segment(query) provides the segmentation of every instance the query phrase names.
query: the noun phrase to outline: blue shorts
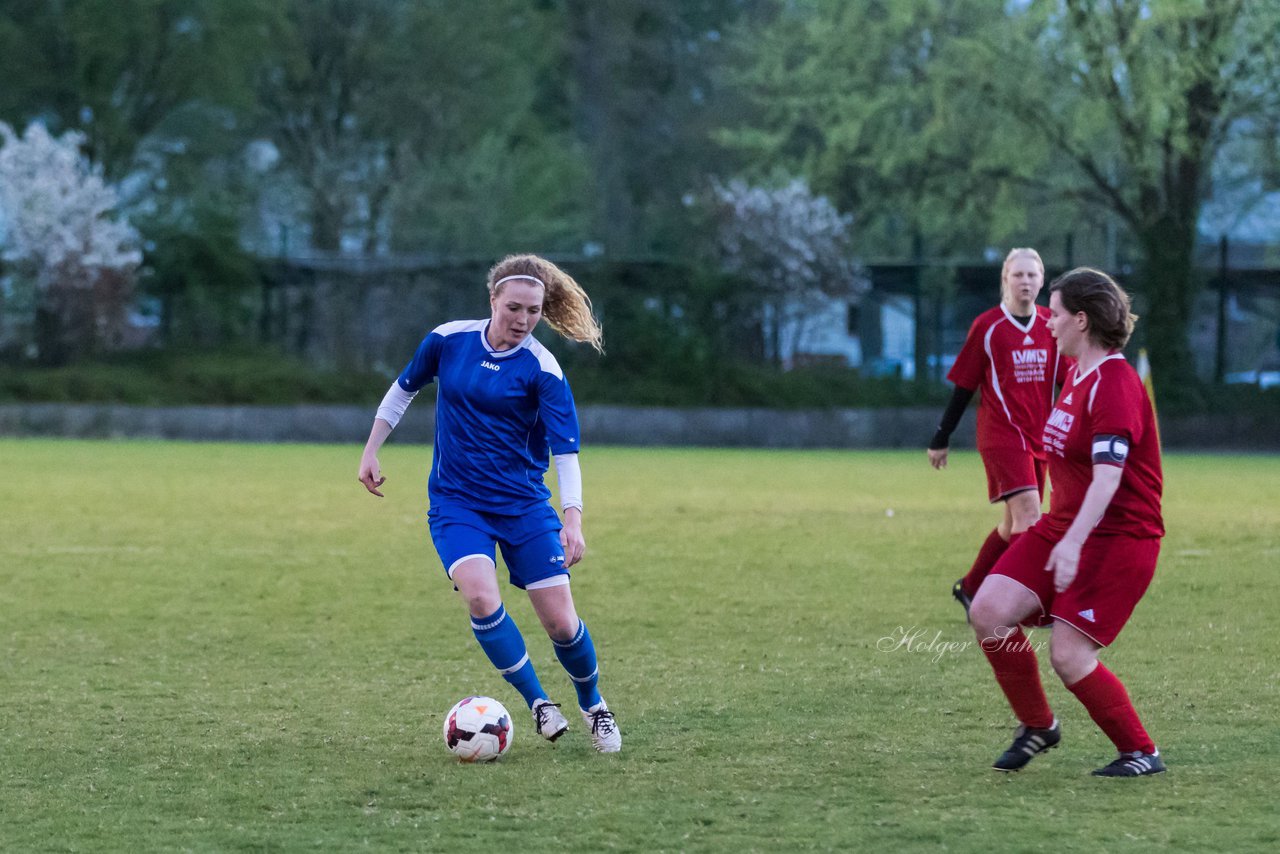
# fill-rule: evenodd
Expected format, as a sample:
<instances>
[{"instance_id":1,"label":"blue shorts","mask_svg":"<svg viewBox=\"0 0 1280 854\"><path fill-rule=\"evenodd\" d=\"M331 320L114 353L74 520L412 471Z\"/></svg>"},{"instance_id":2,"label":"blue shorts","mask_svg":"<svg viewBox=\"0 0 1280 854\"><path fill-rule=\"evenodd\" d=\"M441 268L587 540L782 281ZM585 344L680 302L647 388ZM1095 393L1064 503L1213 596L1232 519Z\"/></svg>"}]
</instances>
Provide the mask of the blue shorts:
<instances>
[{"instance_id":1,"label":"blue shorts","mask_svg":"<svg viewBox=\"0 0 1280 854\"><path fill-rule=\"evenodd\" d=\"M495 565L495 544L499 547L508 569L510 583L521 589L533 589L568 584L569 576L559 535L563 524L551 505L544 504L524 515L517 516L483 513L456 505L432 506L428 514L431 536L446 573L451 579L454 569L468 558L483 557Z\"/></svg>"}]
</instances>

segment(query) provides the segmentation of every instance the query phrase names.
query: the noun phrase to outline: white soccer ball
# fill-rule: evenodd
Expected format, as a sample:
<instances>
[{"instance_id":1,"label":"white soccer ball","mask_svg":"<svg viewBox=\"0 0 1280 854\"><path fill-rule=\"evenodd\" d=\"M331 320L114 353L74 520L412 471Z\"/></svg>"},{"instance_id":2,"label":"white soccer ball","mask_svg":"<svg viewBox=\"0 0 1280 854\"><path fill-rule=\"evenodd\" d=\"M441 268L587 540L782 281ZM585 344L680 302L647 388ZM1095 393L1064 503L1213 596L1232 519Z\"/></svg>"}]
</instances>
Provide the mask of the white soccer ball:
<instances>
[{"instance_id":1,"label":"white soccer ball","mask_svg":"<svg viewBox=\"0 0 1280 854\"><path fill-rule=\"evenodd\" d=\"M485 762L498 759L509 750L514 735L512 718L504 706L493 698L482 696L471 696L463 699L453 706L446 715L443 726L443 734L446 747L463 762Z\"/></svg>"}]
</instances>

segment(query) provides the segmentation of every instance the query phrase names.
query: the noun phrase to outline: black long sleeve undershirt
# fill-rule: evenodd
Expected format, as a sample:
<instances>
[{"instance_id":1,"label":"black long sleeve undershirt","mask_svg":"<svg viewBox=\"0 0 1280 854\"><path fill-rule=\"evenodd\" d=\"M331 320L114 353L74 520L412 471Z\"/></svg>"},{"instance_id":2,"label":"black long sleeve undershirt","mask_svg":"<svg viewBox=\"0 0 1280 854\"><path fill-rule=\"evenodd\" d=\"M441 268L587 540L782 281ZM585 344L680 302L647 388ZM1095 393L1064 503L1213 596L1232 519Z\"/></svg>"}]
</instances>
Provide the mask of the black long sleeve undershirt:
<instances>
[{"instance_id":1,"label":"black long sleeve undershirt","mask_svg":"<svg viewBox=\"0 0 1280 854\"><path fill-rule=\"evenodd\" d=\"M948 447L951 434L955 430L975 391L970 389L954 386L953 393L931 442L928 446L930 450L940 450Z\"/></svg>"}]
</instances>

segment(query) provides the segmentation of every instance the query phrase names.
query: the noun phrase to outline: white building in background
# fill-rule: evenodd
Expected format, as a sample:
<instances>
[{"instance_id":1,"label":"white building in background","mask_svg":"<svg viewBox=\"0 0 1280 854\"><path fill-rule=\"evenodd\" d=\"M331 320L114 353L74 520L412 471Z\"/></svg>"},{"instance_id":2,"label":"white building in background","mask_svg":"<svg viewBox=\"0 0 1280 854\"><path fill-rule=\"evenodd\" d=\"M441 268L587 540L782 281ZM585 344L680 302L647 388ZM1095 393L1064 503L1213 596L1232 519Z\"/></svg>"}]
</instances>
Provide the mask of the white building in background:
<instances>
[{"instance_id":1,"label":"white building in background","mask_svg":"<svg viewBox=\"0 0 1280 854\"><path fill-rule=\"evenodd\" d=\"M791 319L782 325L779 336L781 362L786 369L817 364L827 364L860 369L868 375L913 378L915 366L915 310L911 297L899 294L881 294L874 298L865 296L855 300L828 297L814 300L802 311L797 307L789 312ZM879 354L866 352L860 332L868 322L878 324L881 345ZM864 317L865 312L874 312L876 317Z\"/></svg>"}]
</instances>

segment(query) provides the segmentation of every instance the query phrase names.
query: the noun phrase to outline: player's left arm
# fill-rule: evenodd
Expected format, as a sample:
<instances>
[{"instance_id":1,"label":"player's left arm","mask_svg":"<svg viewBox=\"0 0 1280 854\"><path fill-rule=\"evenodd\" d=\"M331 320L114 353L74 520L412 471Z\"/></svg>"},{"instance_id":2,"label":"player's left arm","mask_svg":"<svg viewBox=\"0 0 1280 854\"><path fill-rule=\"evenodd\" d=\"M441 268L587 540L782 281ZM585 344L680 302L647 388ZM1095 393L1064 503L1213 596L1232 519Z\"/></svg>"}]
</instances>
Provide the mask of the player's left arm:
<instances>
[{"instance_id":1,"label":"player's left arm","mask_svg":"<svg viewBox=\"0 0 1280 854\"><path fill-rule=\"evenodd\" d=\"M583 501L582 479L578 453L580 428L571 389L556 365L553 371L543 370L538 376L537 391L541 416L546 426L548 442L556 469L563 521L560 540L565 552L566 567L572 566L581 560L587 550L582 530Z\"/></svg>"},{"instance_id":2,"label":"player's left arm","mask_svg":"<svg viewBox=\"0 0 1280 854\"><path fill-rule=\"evenodd\" d=\"M1080 554L1085 540L1102 517L1118 489L1123 471L1121 467L1111 464L1095 462L1092 468L1092 478L1075 519L1065 535L1051 551L1045 569L1055 574L1054 584L1058 593L1066 590L1077 576Z\"/></svg>"},{"instance_id":3,"label":"player's left arm","mask_svg":"<svg viewBox=\"0 0 1280 854\"><path fill-rule=\"evenodd\" d=\"M574 566L585 555L586 545L582 530L582 483L578 453L564 453L553 456L557 472L558 486L563 516L563 524L560 534L560 540L565 552L565 561L566 567Z\"/></svg>"}]
</instances>

